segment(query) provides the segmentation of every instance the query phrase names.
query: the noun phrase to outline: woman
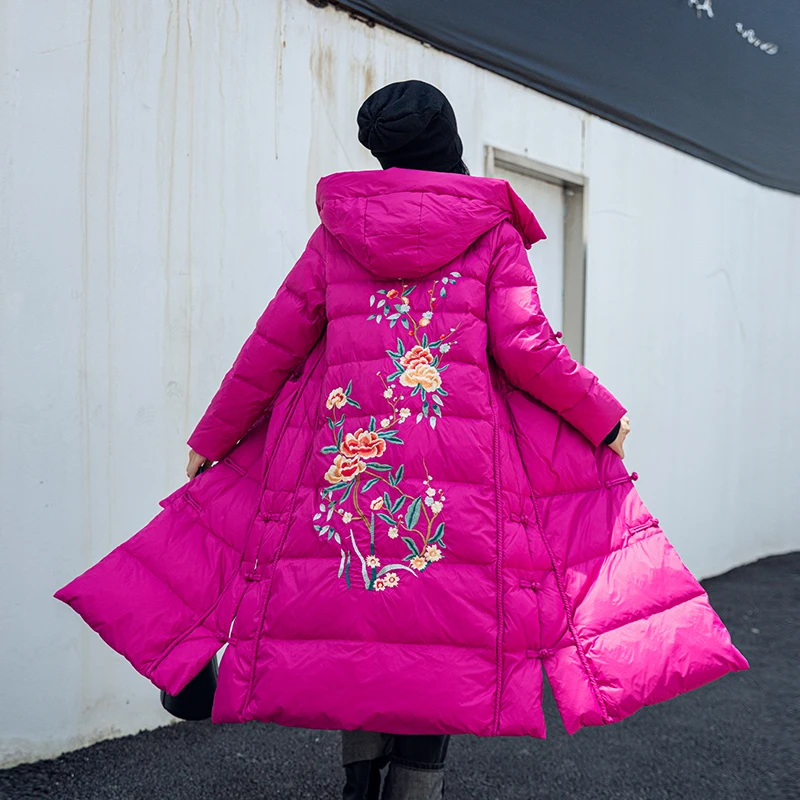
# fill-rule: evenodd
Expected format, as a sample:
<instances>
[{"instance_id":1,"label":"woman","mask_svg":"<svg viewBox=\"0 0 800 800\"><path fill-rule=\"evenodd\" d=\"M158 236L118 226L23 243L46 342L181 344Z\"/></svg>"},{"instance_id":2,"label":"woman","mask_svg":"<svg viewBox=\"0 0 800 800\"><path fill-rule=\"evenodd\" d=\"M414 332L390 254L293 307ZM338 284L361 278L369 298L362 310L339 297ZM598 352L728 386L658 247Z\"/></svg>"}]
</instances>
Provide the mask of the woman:
<instances>
[{"instance_id":1,"label":"woman","mask_svg":"<svg viewBox=\"0 0 800 800\"><path fill-rule=\"evenodd\" d=\"M541 697L543 664L568 731L618 720L747 665L705 596L639 498L620 459L628 428L622 405L558 341L540 307L525 248L545 237L535 218L505 182L468 177L452 108L437 88L415 81L387 86L368 99L359 113L359 136L388 171L336 174L320 181L317 199L322 224L250 336L190 439L189 483L163 502L164 510L151 524L57 594L156 685L174 695L227 641L212 718L215 722L272 721L287 725L343 730L348 798L378 798L382 764L391 761L384 798L441 798L448 734L545 736Z\"/></svg>"}]
</instances>

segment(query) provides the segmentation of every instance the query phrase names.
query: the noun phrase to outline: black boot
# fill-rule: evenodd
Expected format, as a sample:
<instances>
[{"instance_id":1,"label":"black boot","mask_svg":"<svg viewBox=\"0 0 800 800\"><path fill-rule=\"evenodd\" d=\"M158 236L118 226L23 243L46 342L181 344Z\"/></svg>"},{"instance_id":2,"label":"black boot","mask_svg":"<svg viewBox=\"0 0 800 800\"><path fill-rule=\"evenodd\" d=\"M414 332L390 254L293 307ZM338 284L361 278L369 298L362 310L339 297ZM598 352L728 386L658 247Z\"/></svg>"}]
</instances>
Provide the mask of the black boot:
<instances>
[{"instance_id":1,"label":"black boot","mask_svg":"<svg viewBox=\"0 0 800 800\"><path fill-rule=\"evenodd\" d=\"M346 782L343 793L343 800L378 800L380 794L381 780L380 770L381 766L380 760L365 760L352 763L345 766Z\"/></svg>"}]
</instances>

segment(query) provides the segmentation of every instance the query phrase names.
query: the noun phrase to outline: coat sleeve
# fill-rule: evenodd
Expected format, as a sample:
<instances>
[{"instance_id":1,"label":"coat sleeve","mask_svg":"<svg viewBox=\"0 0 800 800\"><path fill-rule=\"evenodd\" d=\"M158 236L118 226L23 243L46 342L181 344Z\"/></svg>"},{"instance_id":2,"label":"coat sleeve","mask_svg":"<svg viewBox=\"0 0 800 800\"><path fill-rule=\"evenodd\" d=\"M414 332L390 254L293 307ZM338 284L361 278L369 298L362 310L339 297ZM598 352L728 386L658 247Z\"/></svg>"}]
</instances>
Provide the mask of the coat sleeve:
<instances>
[{"instance_id":1,"label":"coat sleeve","mask_svg":"<svg viewBox=\"0 0 800 800\"><path fill-rule=\"evenodd\" d=\"M541 307L536 284L521 237L510 223L504 223L493 232L494 242L491 270L488 288L488 320L490 353L511 382L554 410L596 446L600 445L624 415L625 409L588 369L575 361L554 333Z\"/></svg>"},{"instance_id":2,"label":"coat sleeve","mask_svg":"<svg viewBox=\"0 0 800 800\"><path fill-rule=\"evenodd\" d=\"M194 451L212 461L218 460L231 450L257 420L295 369L301 364L323 332L326 324L325 303L324 233L321 226L312 236L305 251L286 278L274 298L258 320L253 332L246 341L187 443Z\"/></svg>"}]
</instances>

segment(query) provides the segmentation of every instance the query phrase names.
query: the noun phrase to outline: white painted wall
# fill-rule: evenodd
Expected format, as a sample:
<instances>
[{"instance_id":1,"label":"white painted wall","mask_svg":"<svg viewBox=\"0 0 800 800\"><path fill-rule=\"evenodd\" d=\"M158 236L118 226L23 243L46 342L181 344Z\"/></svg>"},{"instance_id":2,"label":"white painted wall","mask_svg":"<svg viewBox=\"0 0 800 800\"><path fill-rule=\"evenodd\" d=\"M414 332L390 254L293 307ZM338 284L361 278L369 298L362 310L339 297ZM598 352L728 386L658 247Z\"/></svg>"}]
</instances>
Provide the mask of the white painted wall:
<instances>
[{"instance_id":1,"label":"white painted wall","mask_svg":"<svg viewBox=\"0 0 800 800\"><path fill-rule=\"evenodd\" d=\"M315 9L302 0L153 0L131 3L120 0L6 0L0 3L0 481L2 556L0 571L0 759L5 763L48 756L96 739L165 723L155 690L50 594L142 526L157 511L156 501L182 481L187 435L251 327L315 226L314 183L324 173L375 166L356 140L355 113L365 95L388 81L420 76L443 87L458 112L469 165L479 174L487 143L589 177L587 362L629 407L633 425L628 462L644 476L638 485L689 566L701 577L799 545L797 480L789 460L800 444L790 413L798 396L800 198L763 189L384 29L367 27L336 11Z\"/></svg>"}]
</instances>

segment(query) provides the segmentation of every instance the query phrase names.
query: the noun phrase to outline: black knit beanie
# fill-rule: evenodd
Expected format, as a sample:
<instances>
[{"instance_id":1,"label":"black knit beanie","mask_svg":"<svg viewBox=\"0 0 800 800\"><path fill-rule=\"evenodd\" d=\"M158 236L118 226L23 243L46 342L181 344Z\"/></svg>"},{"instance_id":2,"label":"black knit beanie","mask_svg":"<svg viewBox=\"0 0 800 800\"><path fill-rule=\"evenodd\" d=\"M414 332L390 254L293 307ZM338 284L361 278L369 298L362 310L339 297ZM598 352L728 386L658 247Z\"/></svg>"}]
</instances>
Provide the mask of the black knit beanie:
<instances>
[{"instance_id":1,"label":"black knit beanie","mask_svg":"<svg viewBox=\"0 0 800 800\"><path fill-rule=\"evenodd\" d=\"M378 160L384 169L392 167L469 174L462 160L463 146L457 130L455 114L448 100L439 89L423 81L411 80L388 85L373 93L363 104L358 113L359 140Z\"/></svg>"}]
</instances>

